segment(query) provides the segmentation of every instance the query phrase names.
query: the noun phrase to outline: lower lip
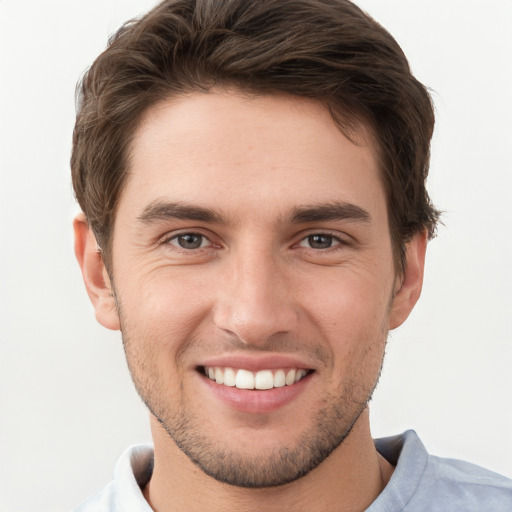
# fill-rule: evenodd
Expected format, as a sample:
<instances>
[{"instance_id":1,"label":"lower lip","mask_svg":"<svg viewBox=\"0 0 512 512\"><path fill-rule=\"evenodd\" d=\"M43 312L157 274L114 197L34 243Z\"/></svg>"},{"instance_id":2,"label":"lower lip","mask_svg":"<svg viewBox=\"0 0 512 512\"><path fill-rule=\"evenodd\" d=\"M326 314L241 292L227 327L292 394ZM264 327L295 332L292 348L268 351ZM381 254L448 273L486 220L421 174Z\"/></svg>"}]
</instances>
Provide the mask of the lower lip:
<instances>
[{"instance_id":1,"label":"lower lip","mask_svg":"<svg viewBox=\"0 0 512 512\"><path fill-rule=\"evenodd\" d=\"M219 384L205 376L199 375L203 382L215 396L230 407L239 411L257 414L269 413L277 410L294 400L305 390L313 376L312 372L297 382L289 386L285 386L266 390L250 390L240 389Z\"/></svg>"}]
</instances>

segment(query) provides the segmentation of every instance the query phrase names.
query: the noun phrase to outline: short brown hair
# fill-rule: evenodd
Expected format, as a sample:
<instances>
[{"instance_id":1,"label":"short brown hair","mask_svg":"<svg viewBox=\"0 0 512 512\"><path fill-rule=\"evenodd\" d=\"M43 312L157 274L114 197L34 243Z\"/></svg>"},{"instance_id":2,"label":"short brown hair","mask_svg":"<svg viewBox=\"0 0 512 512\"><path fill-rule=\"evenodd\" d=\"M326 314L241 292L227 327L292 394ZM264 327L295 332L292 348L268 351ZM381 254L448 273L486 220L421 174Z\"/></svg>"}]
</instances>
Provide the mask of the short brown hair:
<instances>
[{"instance_id":1,"label":"short brown hair","mask_svg":"<svg viewBox=\"0 0 512 512\"><path fill-rule=\"evenodd\" d=\"M207 91L217 86L227 86L258 94L286 93L315 99L325 104L344 133L363 125L370 131L378 153L387 199L391 235L397 269L403 270L405 262L405 244L413 234L425 230L434 235L439 213L432 205L425 186L429 165L430 143L435 120L430 97L425 87L412 76L407 60L398 44L384 28L348 0L165 0L140 19L128 22L110 39L108 47L96 60L83 78L77 90L77 113L71 162L73 182L76 197L102 249L105 263L109 269L116 206L129 172L129 151L131 140L144 112L151 106L166 98L194 91Z\"/></svg>"}]
</instances>

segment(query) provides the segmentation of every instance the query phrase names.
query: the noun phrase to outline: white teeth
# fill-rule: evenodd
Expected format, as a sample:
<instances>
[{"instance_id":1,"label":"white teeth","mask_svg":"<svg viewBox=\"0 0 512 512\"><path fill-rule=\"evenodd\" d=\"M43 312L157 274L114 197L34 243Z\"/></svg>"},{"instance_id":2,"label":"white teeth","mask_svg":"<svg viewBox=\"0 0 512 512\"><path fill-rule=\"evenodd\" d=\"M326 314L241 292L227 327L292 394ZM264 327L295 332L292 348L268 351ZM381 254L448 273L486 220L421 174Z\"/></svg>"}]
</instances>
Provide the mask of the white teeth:
<instances>
[{"instance_id":1,"label":"white teeth","mask_svg":"<svg viewBox=\"0 0 512 512\"><path fill-rule=\"evenodd\" d=\"M285 384L285 374L284 370L278 370L274 375L274 384L273 382L274 387L283 387Z\"/></svg>"},{"instance_id":2,"label":"white teeth","mask_svg":"<svg viewBox=\"0 0 512 512\"><path fill-rule=\"evenodd\" d=\"M295 381L296 370L294 369L290 369L286 375L285 381L286 385L290 385L294 383Z\"/></svg>"},{"instance_id":3,"label":"white teeth","mask_svg":"<svg viewBox=\"0 0 512 512\"><path fill-rule=\"evenodd\" d=\"M251 372L246 370L240 369L237 373L236 377L235 386L240 389L254 389L255 379L254 374Z\"/></svg>"},{"instance_id":4,"label":"white teeth","mask_svg":"<svg viewBox=\"0 0 512 512\"><path fill-rule=\"evenodd\" d=\"M261 390L270 389L274 387L274 380L273 376L272 371L268 370L258 371L255 377L255 388Z\"/></svg>"},{"instance_id":5,"label":"white teeth","mask_svg":"<svg viewBox=\"0 0 512 512\"><path fill-rule=\"evenodd\" d=\"M209 378L217 383L232 387L235 386L240 389L251 389L266 390L278 387L289 386L297 382L307 375L306 369L292 369L286 370L282 369L274 370L261 370L257 372L253 372L243 369L236 370L229 367L205 367L205 373Z\"/></svg>"},{"instance_id":6,"label":"white teeth","mask_svg":"<svg viewBox=\"0 0 512 512\"><path fill-rule=\"evenodd\" d=\"M218 384L223 384L224 382L224 373L221 368L216 368L215 371L215 379Z\"/></svg>"},{"instance_id":7,"label":"white teeth","mask_svg":"<svg viewBox=\"0 0 512 512\"><path fill-rule=\"evenodd\" d=\"M226 368L224 372L224 385L232 387L235 386L236 382L236 376L235 371L231 368Z\"/></svg>"},{"instance_id":8,"label":"white teeth","mask_svg":"<svg viewBox=\"0 0 512 512\"><path fill-rule=\"evenodd\" d=\"M303 378L306 374L306 372L304 369L300 369L296 372L295 381L296 382L297 382Z\"/></svg>"}]
</instances>

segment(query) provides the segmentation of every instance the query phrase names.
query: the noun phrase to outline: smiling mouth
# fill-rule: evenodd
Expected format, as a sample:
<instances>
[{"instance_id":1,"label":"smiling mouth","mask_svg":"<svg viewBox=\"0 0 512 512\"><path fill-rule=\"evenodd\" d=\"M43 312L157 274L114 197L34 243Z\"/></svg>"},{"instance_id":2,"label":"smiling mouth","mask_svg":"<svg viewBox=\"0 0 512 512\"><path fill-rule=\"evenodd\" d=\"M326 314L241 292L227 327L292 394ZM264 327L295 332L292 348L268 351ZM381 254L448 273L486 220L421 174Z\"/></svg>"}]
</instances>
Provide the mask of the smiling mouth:
<instances>
[{"instance_id":1,"label":"smiling mouth","mask_svg":"<svg viewBox=\"0 0 512 512\"><path fill-rule=\"evenodd\" d=\"M248 390L254 389L259 390L267 390L287 386L291 386L313 372L313 370L299 368L277 369L266 369L254 372L244 369L237 369L229 367L209 367L205 366L200 369L209 379L220 385Z\"/></svg>"}]
</instances>

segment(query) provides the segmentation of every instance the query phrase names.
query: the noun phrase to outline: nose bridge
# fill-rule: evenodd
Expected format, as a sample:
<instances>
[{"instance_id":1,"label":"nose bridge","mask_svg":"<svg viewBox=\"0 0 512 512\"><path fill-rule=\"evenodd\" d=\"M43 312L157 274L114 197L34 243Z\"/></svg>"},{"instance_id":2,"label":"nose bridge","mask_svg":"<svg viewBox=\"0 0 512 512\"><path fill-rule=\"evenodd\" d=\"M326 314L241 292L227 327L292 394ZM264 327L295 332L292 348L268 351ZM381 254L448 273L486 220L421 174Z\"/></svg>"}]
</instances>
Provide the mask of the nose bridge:
<instances>
[{"instance_id":1,"label":"nose bridge","mask_svg":"<svg viewBox=\"0 0 512 512\"><path fill-rule=\"evenodd\" d=\"M249 246L230 255L230 261L226 269L226 277L219 298L215 313L215 320L218 327L233 334L241 341L247 344L265 344L273 334L288 332L294 327L297 317L293 303L290 299L284 263L268 248L254 247Z\"/></svg>"}]
</instances>

